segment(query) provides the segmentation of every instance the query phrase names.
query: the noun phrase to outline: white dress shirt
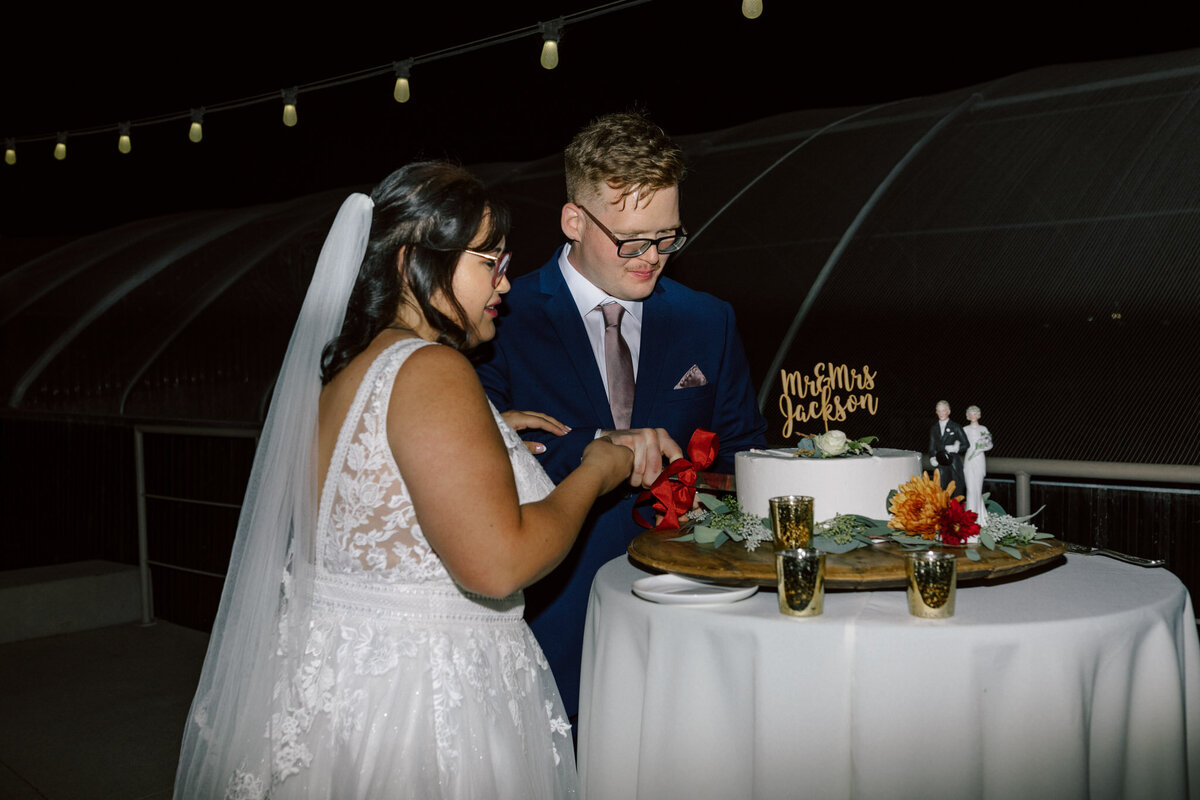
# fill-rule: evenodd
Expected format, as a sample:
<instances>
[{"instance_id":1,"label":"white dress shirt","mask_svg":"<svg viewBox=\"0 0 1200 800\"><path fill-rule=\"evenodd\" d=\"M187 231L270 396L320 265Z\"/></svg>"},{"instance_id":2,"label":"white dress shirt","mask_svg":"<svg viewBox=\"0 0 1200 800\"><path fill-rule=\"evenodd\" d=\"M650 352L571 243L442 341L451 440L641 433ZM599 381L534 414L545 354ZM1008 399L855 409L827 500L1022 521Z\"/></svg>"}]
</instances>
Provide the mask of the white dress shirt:
<instances>
[{"instance_id":1,"label":"white dress shirt","mask_svg":"<svg viewBox=\"0 0 1200 800\"><path fill-rule=\"evenodd\" d=\"M603 314L596 306L616 301L625 308L626 312L622 317L621 334L630 350L635 380L638 368L643 306L641 301L620 300L612 297L597 287L575 269L568 260L569 244L563 248L559 258L559 267L583 321L607 397L608 393L608 380L604 346L604 323Z\"/></svg>"}]
</instances>

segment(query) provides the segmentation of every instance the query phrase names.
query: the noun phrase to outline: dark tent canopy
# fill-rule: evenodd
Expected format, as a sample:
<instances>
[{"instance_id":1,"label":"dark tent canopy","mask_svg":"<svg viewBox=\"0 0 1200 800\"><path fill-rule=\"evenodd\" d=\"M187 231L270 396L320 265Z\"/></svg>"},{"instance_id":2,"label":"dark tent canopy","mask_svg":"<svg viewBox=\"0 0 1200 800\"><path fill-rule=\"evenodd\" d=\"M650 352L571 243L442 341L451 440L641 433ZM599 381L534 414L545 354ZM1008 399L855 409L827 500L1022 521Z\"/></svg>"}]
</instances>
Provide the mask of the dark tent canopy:
<instances>
[{"instance_id":1,"label":"dark tent canopy","mask_svg":"<svg viewBox=\"0 0 1200 800\"><path fill-rule=\"evenodd\" d=\"M1200 463L1197 332L1200 328L1200 186L1194 178L1200 158L1200 50L1117 61L1042 68L952 93L868 107L797 112L681 139L691 161L682 204L693 241L668 269L677 279L733 302L774 440L825 429L824 419L786 421L782 409L804 405L782 380L839 365L874 375L872 389L835 390L840 399L869 392L875 405L828 423L855 436L875 434L887 445L921 450L935 401L946 397L959 417L968 404L978 404L1007 456L1169 464ZM281 203L144 220L89 236L29 260L0 277L0 389L7 414L252 426L262 421L279 361L329 219L348 188ZM539 266L561 239L554 223L564 193L559 158L475 167L483 177L501 189L514 209L515 274ZM1166 424L1147 425L1148 411Z\"/></svg>"},{"instance_id":2,"label":"dark tent canopy","mask_svg":"<svg viewBox=\"0 0 1200 800\"><path fill-rule=\"evenodd\" d=\"M733 303L772 439L779 445L830 426L889 447L924 450L936 400L948 399L958 420L975 403L996 439L985 486L1009 508L1047 506L1038 524L1061 538L1165 559L1194 591L1200 578L1200 552L1194 547L1200 441L1199 272L1200 49L1124 60L1040 68L965 89L897 102L787 113L680 138L690 160L681 203L692 242L667 268L675 278ZM228 210L180 212L124 224L47 249L31 241L0 239L0 430L13 553L11 568L93 558L133 563L145 552L157 614L206 629L216 606L257 428L328 224L351 186ZM531 161L475 164L473 169L502 192L514 211L514 275L538 267L562 240L555 223L564 194L560 156ZM825 403L813 396L816 381L834 375Z\"/></svg>"}]
</instances>

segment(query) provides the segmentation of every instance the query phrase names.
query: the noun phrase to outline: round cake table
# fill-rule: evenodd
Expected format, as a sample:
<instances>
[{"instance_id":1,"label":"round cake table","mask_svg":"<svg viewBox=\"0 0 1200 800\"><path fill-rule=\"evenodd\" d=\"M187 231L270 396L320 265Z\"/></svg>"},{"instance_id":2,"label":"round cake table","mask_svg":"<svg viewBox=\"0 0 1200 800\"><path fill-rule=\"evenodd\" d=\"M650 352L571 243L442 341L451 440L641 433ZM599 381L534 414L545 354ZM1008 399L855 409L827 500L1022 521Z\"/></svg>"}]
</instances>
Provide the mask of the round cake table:
<instances>
[{"instance_id":1,"label":"round cake table","mask_svg":"<svg viewBox=\"0 0 1200 800\"><path fill-rule=\"evenodd\" d=\"M927 621L908 616L904 591L828 592L823 616L796 619L779 614L775 592L764 590L740 602L709 606L659 605L633 595L632 583L647 574L624 557L605 564L594 582L586 627L579 738L580 776L586 800L729 798L1172 798L1200 796L1200 650L1190 598L1178 578L1165 570L1139 568L1097 556L1068 556L1060 566L1018 580L958 589L956 617Z\"/></svg>"}]
</instances>

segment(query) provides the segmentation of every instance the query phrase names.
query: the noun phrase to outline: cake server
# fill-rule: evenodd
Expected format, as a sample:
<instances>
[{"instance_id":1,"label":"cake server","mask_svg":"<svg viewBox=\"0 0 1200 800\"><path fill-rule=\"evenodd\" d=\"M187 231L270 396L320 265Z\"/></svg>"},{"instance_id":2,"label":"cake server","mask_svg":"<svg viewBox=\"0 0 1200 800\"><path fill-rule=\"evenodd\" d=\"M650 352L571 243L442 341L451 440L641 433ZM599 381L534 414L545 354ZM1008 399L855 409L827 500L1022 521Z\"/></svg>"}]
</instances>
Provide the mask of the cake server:
<instances>
[{"instance_id":1,"label":"cake server","mask_svg":"<svg viewBox=\"0 0 1200 800\"><path fill-rule=\"evenodd\" d=\"M1113 550L1066 542L1066 549L1069 553L1085 555L1101 555L1142 567L1164 567L1167 561L1161 559L1149 559L1122 553Z\"/></svg>"}]
</instances>

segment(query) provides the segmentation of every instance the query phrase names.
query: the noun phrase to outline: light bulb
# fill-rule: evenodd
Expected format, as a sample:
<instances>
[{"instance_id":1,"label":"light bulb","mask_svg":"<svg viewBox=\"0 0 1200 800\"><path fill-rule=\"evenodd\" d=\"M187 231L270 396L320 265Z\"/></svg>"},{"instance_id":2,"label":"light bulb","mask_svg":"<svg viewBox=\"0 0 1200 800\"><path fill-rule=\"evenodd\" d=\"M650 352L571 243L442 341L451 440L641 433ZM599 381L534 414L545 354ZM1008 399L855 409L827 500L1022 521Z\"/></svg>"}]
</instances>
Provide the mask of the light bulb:
<instances>
[{"instance_id":1,"label":"light bulb","mask_svg":"<svg viewBox=\"0 0 1200 800\"><path fill-rule=\"evenodd\" d=\"M412 58L404 61L393 62L394 73L396 78L393 94L395 100L400 103L408 102L411 96L409 79L414 61Z\"/></svg>"},{"instance_id":2,"label":"light bulb","mask_svg":"<svg viewBox=\"0 0 1200 800\"><path fill-rule=\"evenodd\" d=\"M120 153L127 154L131 152L130 123L126 122L118 124L119 130L118 149Z\"/></svg>"},{"instance_id":3,"label":"light bulb","mask_svg":"<svg viewBox=\"0 0 1200 800\"><path fill-rule=\"evenodd\" d=\"M757 18L762 14L763 6L762 0L742 0L742 12L745 17L749 19L753 19Z\"/></svg>"},{"instance_id":4,"label":"light bulb","mask_svg":"<svg viewBox=\"0 0 1200 800\"><path fill-rule=\"evenodd\" d=\"M544 41L540 59L540 63L542 67L548 70L554 69L558 64L558 54L557 41L550 39Z\"/></svg>"},{"instance_id":5,"label":"light bulb","mask_svg":"<svg viewBox=\"0 0 1200 800\"><path fill-rule=\"evenodd\" d=\"M411 96L409 81L407 77L398 77L396 81L394 89L394 99L398 102L403 103L408 102Z\"/></svg>"},{"instance_id":6,"label":"light bulb","mask_svg":"<svg viewBox=\"0 0 1200 800\"><path fill-rule=\"evenodd\" d=\"M296 106L298 90L294 88L282 91L283 100L284 104L282 120L284 125L288 127L294 127L297 123L298 119Z\"/></svg>"},{"instance_id":7,"label":"light bulb","mask_svg":"<svg viewBox=\"0 0 1200 800\"><path fill-rule=\"evenodd\" d=\"M5 153L5 163L9 165L14 165L16 162L16 155L15 148L11 147L7 147Z\"/></svg>"},{"instance_id":8,"label":"light bulb","mask_svg":"<svg viewBox=\"0 0 1200 800\"><path fill-rule=\"evenodd\" d=\"M66 159L66 139L67 137L65 133L59 133L57 136L57 140L54 151L54 158L59 161Z\"/></svg>"},{"instance_id":9,"label":"light bulb","mask_svg":"<svg viewBox=\"0 0 1200 800\"><path fill-rule=\"evenodd\" d=\"M538 23L544 40L540 58L540 63L543 68L549 70L554 69L559 64L558 43L562 40L563 18L548 22Z\"/></svg>"},{"instance_id":10,"label":"light bulb","mask_svg":"<svg viewBox=\"0 0 1200 800\"><path fill-rule=\"evenodd\" d=\"M202 142L203 134L202 124L205 112L203 107L196 109L192 109L191 114L191 123L189 131L189 140L195 143Z\"/></svg>"}]
</instances>

